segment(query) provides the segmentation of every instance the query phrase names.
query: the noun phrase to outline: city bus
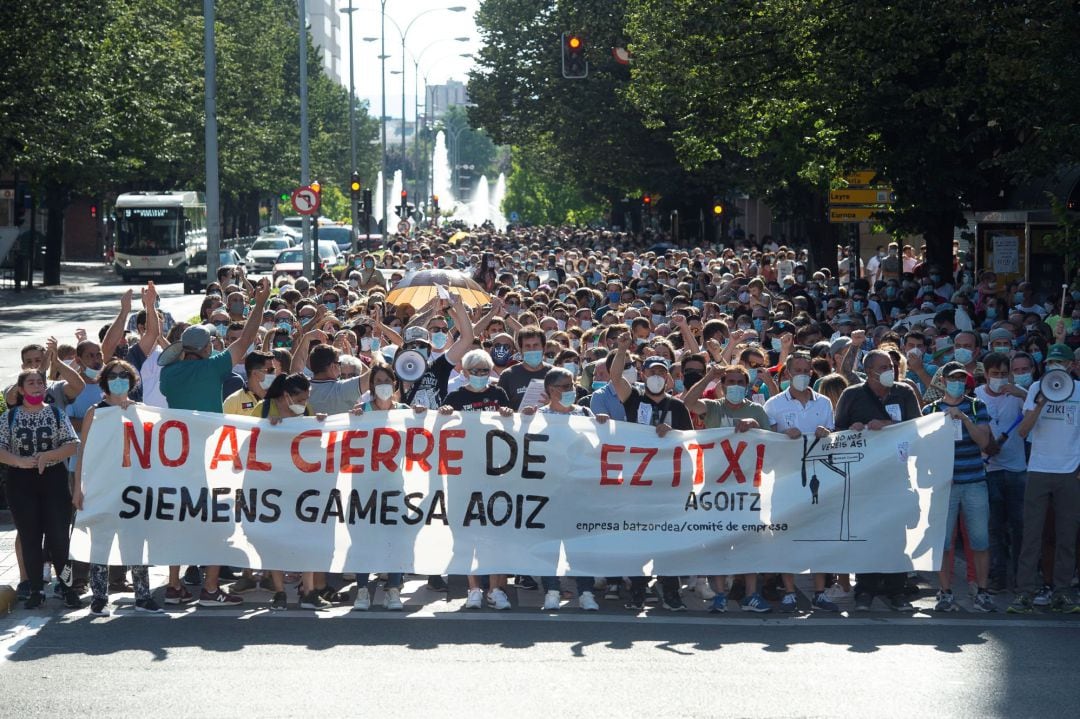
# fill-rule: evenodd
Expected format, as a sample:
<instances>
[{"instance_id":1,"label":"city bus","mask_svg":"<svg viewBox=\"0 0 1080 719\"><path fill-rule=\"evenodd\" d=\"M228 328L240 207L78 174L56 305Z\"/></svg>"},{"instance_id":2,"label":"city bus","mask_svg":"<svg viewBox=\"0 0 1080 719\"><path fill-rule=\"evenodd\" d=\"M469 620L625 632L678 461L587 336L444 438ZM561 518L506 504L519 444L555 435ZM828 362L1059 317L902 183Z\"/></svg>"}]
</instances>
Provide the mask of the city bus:
<instances>
[{"instance_id":1,"label":"city bus","mask_svg":"<svg viewBox=\"0 0 1080 719\"><path fill-rule=\"evenodd\" d=\"M115 207L116 228L113 263L115 271L126 283L145 276L182 281L193 256L207 247L206 210L204 195L194 191L168 191L158 192L138 191L119 195Z\"/></svg>"}]
</instances>

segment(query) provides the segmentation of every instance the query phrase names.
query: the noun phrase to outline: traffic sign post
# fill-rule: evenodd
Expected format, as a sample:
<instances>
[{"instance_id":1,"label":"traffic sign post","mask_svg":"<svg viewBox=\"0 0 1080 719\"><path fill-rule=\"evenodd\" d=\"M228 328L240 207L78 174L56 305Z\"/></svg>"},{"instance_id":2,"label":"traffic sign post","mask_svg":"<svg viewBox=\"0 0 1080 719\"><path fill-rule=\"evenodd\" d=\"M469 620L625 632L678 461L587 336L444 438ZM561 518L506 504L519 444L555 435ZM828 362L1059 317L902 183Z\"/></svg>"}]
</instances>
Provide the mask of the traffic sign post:
<instances>
[{"instance_id":1,"label":"traffic sign post","mask_svg":"<svg viewBox=\"0 0 1080 719\"><path fill-rule=\"evenodd\" d=\"M830 206L829 211L829 219L830 223L854 223L870 221L874 219L878 215L887 211L883 208L867 207L846 207Z\"/></svg>"},{"instance_id":2,"label":"traffic sign post","mask_svg":"<svg viewBox=\"0 0 1080 719\"><path fill-rule=\"evenodd\" d=\"M843 176L843 180L850 186L869 186L877 176L877 172L873 170L864 170L852 172Z\"/></svg>"},{"instance_id":3,"label":"traffic sign post","mask_svg":"<svg viewBox=\"0 0 1080 719\"><path fill-rule=\"evenodd\" d=\"M314 215L319 211L321 204L321 200L320 193L311 186L301 186L293 191L291 195L291 205L296 212L301 215Z\"/></svg>"},{"instance_id":4,"label":"traffic sign post","mask_svg":"<svg viewBox=\"0 0 1080 719\"><path fill-rule=\"evenodd\" d=\"M892 204L896 199L891 187L882 189L855 189L831 190L829 194L829 205L869 205Z\"/></svg>"}]
</instances>

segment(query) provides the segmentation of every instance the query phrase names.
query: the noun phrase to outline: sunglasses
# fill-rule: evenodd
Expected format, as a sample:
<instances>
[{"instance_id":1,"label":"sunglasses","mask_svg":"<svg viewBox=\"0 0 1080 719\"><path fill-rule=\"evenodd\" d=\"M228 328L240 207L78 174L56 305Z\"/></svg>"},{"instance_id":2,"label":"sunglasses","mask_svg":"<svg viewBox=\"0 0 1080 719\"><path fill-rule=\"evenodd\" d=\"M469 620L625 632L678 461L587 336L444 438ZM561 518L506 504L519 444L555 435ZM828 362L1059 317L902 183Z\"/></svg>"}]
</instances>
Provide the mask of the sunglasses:
<instances>
[{"instance_id":1,"label":"sunglasses","mask_svg":"<svg viewBox=\"0 0 1080 719\"><path fill-rule=\"evenodd\" d=\"M129 380L132 379L132 375L128 372L124 371L124 372L109 373L106 377L107 380L118 379L125 379Z\"/></svg>"}]
</instances>

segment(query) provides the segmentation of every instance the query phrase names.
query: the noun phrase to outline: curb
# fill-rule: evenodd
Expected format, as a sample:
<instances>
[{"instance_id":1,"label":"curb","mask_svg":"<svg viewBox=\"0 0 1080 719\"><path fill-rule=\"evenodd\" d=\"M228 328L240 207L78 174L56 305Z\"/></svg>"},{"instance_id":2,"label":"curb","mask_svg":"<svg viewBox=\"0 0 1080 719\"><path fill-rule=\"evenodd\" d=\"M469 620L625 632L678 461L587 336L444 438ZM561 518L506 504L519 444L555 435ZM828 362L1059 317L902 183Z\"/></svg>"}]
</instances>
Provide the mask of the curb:
<instances>
[{"instance_id":1,"label":"curb","mask_svg":"<svg viewBox=\"0 0 1080 719\"><path fill-rule=\"evenodd\" d=\"M17 292L13 289L0 290L0 297L31 296L35 294L56 295L62 295L73 294L83 292L89 289L91 285L85 284L62 284L58 285L40 286L36 285L30 289L23 288L21 291Z\"/></svg>"}]
</instances>

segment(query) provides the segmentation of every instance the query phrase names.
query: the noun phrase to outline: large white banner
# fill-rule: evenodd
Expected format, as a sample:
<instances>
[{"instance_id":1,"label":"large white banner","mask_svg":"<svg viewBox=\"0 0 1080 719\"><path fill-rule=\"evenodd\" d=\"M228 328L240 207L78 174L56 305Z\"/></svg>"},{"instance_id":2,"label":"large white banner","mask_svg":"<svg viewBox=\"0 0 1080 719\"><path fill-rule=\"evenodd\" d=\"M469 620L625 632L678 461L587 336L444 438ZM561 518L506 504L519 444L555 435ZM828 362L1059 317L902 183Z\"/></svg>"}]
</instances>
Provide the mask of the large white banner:
<instances>
[{"instance_id":1,"label":"large white banner","mask_svg":"<svg viewBox=\"0 0 1080 719\"><path fill-rule=\"evenodd\" d=\"M517 573L539 575L673 575L757 572L936 570L940 566L952 472L953 436L940 414L877 431L841 432L824 439L797 439L765 431L672 432L661 440L649 426L548 415L501 417L493 414L415 415L410 411L287 420L276 426L254 419L136 406L98 410L84 450L84 509L78 513L70 550L75 559L108 564L202 564L312 571L400 571L427 574Z\"/></svg>"}]
</instances>

